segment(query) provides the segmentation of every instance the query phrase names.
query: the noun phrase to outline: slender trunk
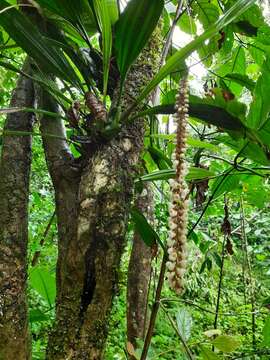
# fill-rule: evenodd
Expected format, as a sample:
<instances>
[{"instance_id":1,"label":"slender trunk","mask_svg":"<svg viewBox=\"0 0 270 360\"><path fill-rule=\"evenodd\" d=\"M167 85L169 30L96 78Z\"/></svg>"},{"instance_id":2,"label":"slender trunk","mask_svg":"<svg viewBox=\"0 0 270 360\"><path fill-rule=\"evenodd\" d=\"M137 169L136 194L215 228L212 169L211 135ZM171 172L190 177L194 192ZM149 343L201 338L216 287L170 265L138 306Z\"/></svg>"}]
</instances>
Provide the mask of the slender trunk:
<instances>
[{"instance_id":1,"label":"slender trunk","mask_svg":"<svg viewBox=\"0 0 270 360\"><path fill-rule=\"evenodd\" d=\"M131 124L124 125L119 135L109 142L101 143L84 166L78 169L75 161L67 150L66 141L54 138L46 138L46 133L52 133L61 137L65 136L60 120L44 118L42 122L43 141L49 169L54 183L58 224L59 245L58 249L56 322L50 337L47 352L47 360L70 359L102 359L108 329L107 325L117 282L117 276L121 257L125 243L125 237L130 203L133 190L133 179L136 174L140 154L143 144L144 122L139 120ZM136 97L152 76L158 65L160 38L159 29L131 71L126 82L125 94L123 103L125 107ZM48 94L42 93L40 107L53 111L57 111Z\"/></svg>"},{"instance_id":2,"label":"slender trunk","mask_svg":"<svg viewBox=\"0 0 270 360\"><path fill-rule=\"evenodd\" d=\"M149 286L151 274L151 267L152 249L144 243L138 232L135 231L133 239L133 244L129 264L128 273L127 296L127 339L136 349L136 342L138 339L143 340L145 335L145 331L147 327L147 317L148 295ZM147 182L141 194L138 195L136 202L136 207L140 209L148 219L152 220L153 216L153 194L148 183Z\"/></svg>"},{"instance_id":3,"label":"slender trunk","mask_svg":"<svg viewBox=\"0 0 270 360\"><path fill-rule=\"evenodd\" d=\"M19 136L5 134L3 138L0 169L0 280L0 359L9 360L20 360L30 359L31 355L30 337L28 331L28 316L26 294L27 264L28 218L29 182L31 159L31 135ZM34 94L32 81L22 76L19 79L10 104L13 107L34 107ZM32 131L33 121L33 114L19 112L7 115L4 131L28 131ZM24 67L25 72L29 72L29 64L27 60Z\"/></svg>"}]
</instances>

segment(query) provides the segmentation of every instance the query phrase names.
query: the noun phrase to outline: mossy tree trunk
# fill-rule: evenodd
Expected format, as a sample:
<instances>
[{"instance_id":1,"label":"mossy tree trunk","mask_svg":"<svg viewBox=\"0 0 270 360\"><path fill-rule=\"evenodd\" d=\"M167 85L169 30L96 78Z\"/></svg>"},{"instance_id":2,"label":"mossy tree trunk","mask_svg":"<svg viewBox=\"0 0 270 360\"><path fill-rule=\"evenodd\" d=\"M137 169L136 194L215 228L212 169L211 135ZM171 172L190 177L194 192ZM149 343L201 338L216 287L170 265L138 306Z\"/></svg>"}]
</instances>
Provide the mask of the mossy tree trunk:
<instances>
[{"instance_id":1,"label":"mossy tree trunk","mask_svg":"<svg viewBox=\"0 0 270 360\"><path fill-rule=\"evenodd\" d=\"M130 205L133 191L133 180L137 173L140 154L143 147L144 121L140 119L131 124L124 125L118 136L108 142L101 143L80 164L73 158L65 141L60 139L66 137L61 121L44 117L41 122L41 128L48 167L54 183L58 226L59 244L58 248L56 321L49 340L47 351L47 360L70 359L102 359L108 328L108 320L117 283L117 275L124 246ZM158 66L161 41L159 28L131 70L126 82L123 107L127 107L152 77ZM57 111L57 107L47 93L41 92L39 96L39 107L52 111ZM53 133L57 138L46 137L46 133ZM112 100L116 102L118 91Z\"/></svg>"},{"instance_id":2,"label":"mossy tree trunk","mask_svg":"<svg viewBox=\"0 0 270 360\"><path fill-rule=\"evenodd\" d=\"M0 359L9 360L25 360L31 358L31 345L28 330L28 316L26 294L27 266L28 215L29 183L31 160L31 135L15 135L15 132L31 132L33 124L33 114L19 112L9 114L4 125L4 132L1 156L0 171L0 283ZM34 107L34 91L32 81L21 75L12 96L10 107ZM30 64L27 59L23 70L28 73Z\"/></svg>"}]
</instances>

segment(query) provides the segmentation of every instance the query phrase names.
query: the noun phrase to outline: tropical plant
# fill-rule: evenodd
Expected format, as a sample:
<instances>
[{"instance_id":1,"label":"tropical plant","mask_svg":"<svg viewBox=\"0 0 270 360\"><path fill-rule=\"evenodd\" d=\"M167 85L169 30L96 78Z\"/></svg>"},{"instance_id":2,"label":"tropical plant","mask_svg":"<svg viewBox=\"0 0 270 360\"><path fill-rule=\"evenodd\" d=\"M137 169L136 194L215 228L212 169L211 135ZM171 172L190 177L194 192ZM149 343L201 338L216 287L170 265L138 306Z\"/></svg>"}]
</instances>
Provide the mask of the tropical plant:
<instances>
[{"instance_id":1,"label":"tropical plant","mask_svg":"<svg viewBox=\"0 0 270 360\"><path fill-rule=\"evenodd\" d=\"M126 6L115 0L62 0L8 1L0 0L1 52L0 64L5 73L18 73L18 80L8 108L4 95L1 114L7 114L2 133L0 191L2 201L0 207L0 282L1 296L0 359L27 359L31 358L27 296L31 305L30 320L33 332L38 331L41 322L51 327L46 353L46 359L103 359L108 330L108 322L118 281L120 266L130 220L147 249L146 262L163 254L149 325L147 326L147 296L143 300L143 319L133 319L146 328L138 330L138 342L129 337L127 357L147 359L159 309L163 310L181 342L181 357L216 359L239 350L240 342L229 334L220 333L218 328L224 271L228 268L227 259L234 255L233 242L244 273L245 306L251 305L253 346L252 351L258 351L256 340L256 283L253 277L246 228L245 203L263 207L266 202L261 193L267 191L267 178L269 171L269 104L268 100L269 74L269 27L260 7L254 0L220 1L196 1L130 0ZM193 86L188 97L189 133L186 160L191 164L187 176L190 198L196 209L190 216L188 238L194 242L191 252L198 248L203 259L200 265L200 273L214 269L218 285L213 332L205 334L209 341L198 340L196 344L189 344L192 332L192 319L185 307L179 310L174 321L165 299L161 299L167 259L167 223L162 217L163 231L155 230L141 210L134 205L134 196L142 197L147 182L153 182L158 190L157 199L169 197L167 181L178 176L172 165L178 159L173 159L175 133L160 131L161 118L170 124L170 116L175 113L175 99L181 78L192 72L192 55L196 52L207 71L204 86L204 94L192 92ZM241 208L241 239L232 239L229 197L232 192ZM29 227L28 212L31 158L32 152L34 156L34 170L41 174L32 174L30 225L35 215L49 222L43 235ZM57 255L54 241L48 249L52 263L46 263L46 257L38 264L46 238L55 225L57 221ZM206 233L215 231L206 221L212 208L222 227L216 234L216 244ZM178 49L171 43L176 27L189 34L188 43ZM262 357L269 346L269 319L264 315L262 350ZM42 163L36 170L35 154L39 160L43 146L50 179ZM195 292L193 279L187 285L183 300ZM46 214L38 202L48 193ZM148 268L143 291L147 291L151 272ZM32 230L38 234L39 242L31 238ZM33 257L31 267L27 254L27 247ZM37 351L36 359L44 357L44 352ZM28 274L30 287L28 296L26 290ZM52 325L54 305L56 317ZM133 271L143 271L137 265ZM57 259L56 270L53 261Z\"/></svg>"}]
</instances>

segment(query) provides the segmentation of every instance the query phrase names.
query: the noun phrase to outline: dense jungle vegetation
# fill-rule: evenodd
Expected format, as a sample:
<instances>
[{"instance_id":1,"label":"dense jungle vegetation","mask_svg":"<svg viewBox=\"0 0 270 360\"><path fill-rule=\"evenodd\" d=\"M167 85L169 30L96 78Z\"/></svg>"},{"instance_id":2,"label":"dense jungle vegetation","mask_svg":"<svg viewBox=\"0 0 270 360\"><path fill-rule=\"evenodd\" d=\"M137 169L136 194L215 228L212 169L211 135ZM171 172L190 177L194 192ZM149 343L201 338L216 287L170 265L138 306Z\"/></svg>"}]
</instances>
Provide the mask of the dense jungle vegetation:
<instances>
[{"instance_id":1,"label":"dense jungle vegetation","mask_svg":"<svg viewBox=\"0 0 270 360\"><path fill-rule=\"evenodd\" d=\"M239 0L0 0L0 338L0 360L87 360L156 360L203 360L270 359L270 62L270 5L268 1Z\"/></svg>"}]
</instances>

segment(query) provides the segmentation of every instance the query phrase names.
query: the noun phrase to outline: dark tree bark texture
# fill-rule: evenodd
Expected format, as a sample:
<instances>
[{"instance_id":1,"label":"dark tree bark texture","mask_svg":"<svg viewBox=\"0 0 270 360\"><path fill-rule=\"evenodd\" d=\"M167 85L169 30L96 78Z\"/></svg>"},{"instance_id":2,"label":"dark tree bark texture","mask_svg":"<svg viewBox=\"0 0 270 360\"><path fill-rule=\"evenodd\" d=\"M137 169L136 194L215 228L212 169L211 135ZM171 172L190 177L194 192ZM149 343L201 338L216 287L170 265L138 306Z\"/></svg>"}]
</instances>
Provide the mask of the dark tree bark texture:
<instances>
[{"instance_id":1,"label":"dark tree bark texture","mask_svg":"<svg viewBox=\"0 0 270 360\"><path fill-rule=\"evenodd\" d=\"M0 360L23 360L30 359L31 347L28 331L28 318L26 294L27 266L28 215L29 183L31 160L31 135L17 135L13 132L31 132L33 124L33 114L20 112L8 114L5 124L1 156L0 171L0 232ZM18 80L17 86L12 96L10 107L34 107L34 93L32 81L22 76ZM25 72L29 72L29 65L28 60L23 68Z\"/></svg>"},{"instance_id":2,"label":"dark tree bark texture","mask_svg":"<svg viewBox=\"0 0 270 360\"><path fill-rule=\"evenodd\" d=\"M135 349L136 347L137 340L143 340L144 338L147 327L147 317L148 295L149 285L151 274L151 267L152 251L151 247L147 246L141 238L138 232L135 231L133 239L133 244L129 264L128 273L127 296L127 340L131 343ZM150 186L147 182L141 194L138 194L136 202L136 207L145 215L147 219L151 221L153 217L153 195Z\"/></svg>"}]
</instances>

